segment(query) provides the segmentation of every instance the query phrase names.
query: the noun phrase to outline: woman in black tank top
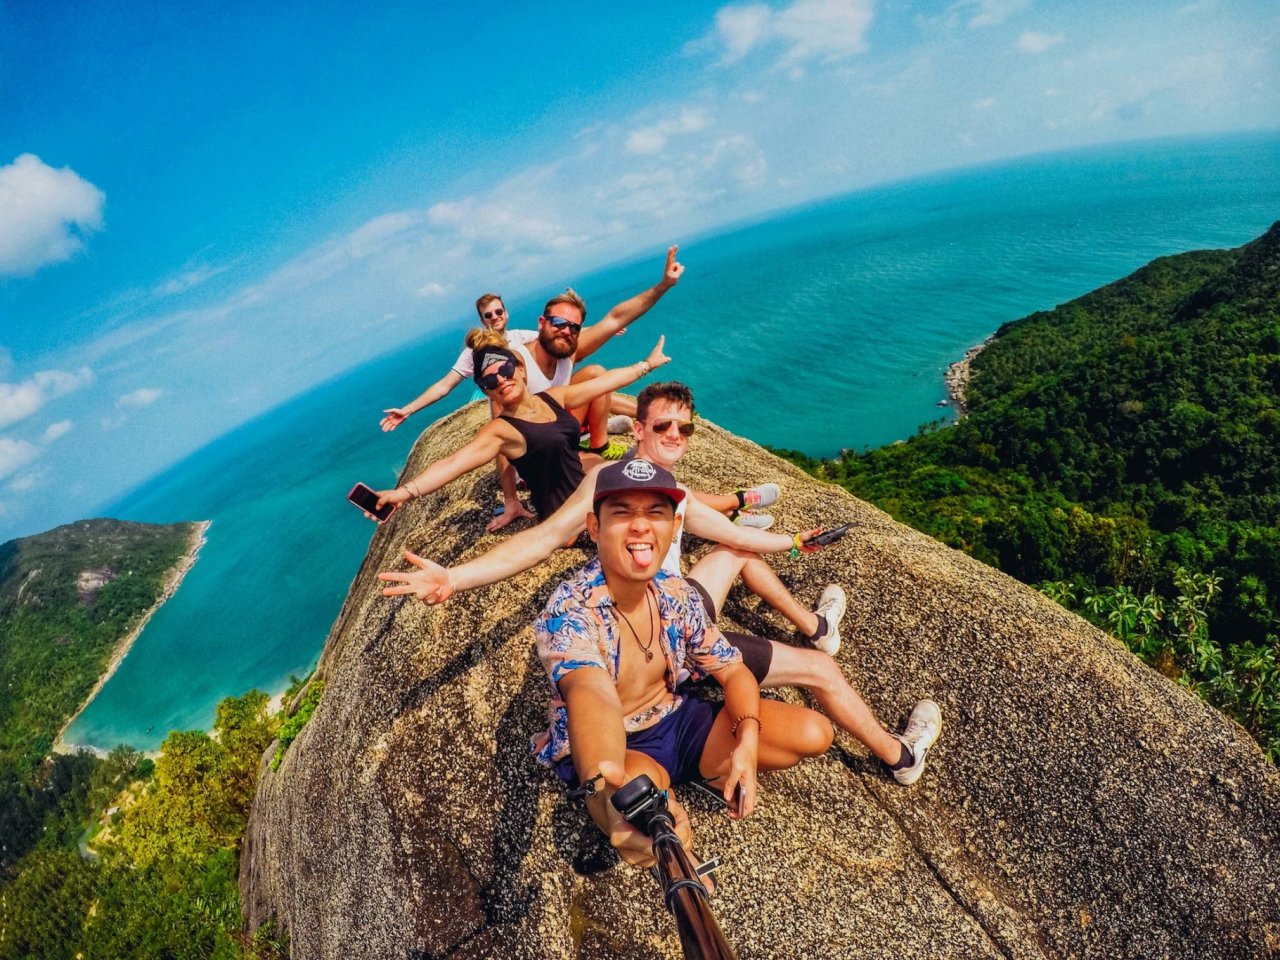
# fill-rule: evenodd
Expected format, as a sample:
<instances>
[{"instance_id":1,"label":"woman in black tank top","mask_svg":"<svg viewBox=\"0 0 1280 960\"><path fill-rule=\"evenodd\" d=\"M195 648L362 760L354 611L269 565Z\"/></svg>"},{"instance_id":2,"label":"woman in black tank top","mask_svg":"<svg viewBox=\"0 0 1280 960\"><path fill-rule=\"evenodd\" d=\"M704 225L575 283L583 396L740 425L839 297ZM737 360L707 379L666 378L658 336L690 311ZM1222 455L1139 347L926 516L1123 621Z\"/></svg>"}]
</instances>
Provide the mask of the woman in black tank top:
<instances>
[{"instance_id":1,"label":"woman in black tank top","mask_svg":"<svg viewBox=\"0 0 1280 960\"><path fill-rule=\"evenodd\" d=\"M388 503L397 505L427 494L502 455L514 465L530 489L531 498L540 518L551 515L574 491L584 476L584 467L594 466L600 458L579 450L579 421L565 410L589 404L595 398L631 384L671 359L663 354L663 336L645 360L625 367L609 370L592 379L551 388L534 396L528 393L523 360L508 348L502 336L486 329L468 333L467 345L473 349L474 379L488 397L500 410L500 414L479 430L474 439L454 453L438 461L399 488L378 492L378 507Z\"/></svg>"}]
</instances>

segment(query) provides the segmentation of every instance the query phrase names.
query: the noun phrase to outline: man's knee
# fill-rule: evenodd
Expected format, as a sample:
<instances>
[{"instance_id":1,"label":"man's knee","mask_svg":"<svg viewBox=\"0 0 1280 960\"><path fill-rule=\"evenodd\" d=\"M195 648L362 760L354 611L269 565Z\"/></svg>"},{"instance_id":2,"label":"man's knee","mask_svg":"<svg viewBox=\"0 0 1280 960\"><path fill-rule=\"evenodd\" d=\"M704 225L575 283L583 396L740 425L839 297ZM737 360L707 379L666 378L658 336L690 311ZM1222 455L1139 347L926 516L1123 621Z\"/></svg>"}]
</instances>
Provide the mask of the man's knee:
<instances>
[{"instance_id":1,"label":"man's knee","mask_svg":"<svg viewBox=\"0 0 1280 960\"><path fill-rule=\"evenodd\" d=\"M793 726L793 748L805 757L814 757L824 755L832 744L834 737L834 728L827 718L813 710L806 710Z\"/></svg>"},{"instance_id":2,"label":"man's knee","mask_svg":"<svg viewBox=\"0 0 1280 960\"><path fill-rule=\"evenodd\" d=\"M796 651L799 655L797 678L794 685L824 692L833 693L841 687L850 686L839 665L830 655L815 649L801 649Z\"/></svg>"},{"instance_id":3,"label":"man's knee","mask_svg":"<svg viewBox=\"0 0 1280 960\"><path fill-rule=\"evenodd\" d=\"M576 368L571 378L571 382L578 383L599 376L605 372L605 368L599 364L592 364L585 366Z\"/></svg>"}]
</instances>

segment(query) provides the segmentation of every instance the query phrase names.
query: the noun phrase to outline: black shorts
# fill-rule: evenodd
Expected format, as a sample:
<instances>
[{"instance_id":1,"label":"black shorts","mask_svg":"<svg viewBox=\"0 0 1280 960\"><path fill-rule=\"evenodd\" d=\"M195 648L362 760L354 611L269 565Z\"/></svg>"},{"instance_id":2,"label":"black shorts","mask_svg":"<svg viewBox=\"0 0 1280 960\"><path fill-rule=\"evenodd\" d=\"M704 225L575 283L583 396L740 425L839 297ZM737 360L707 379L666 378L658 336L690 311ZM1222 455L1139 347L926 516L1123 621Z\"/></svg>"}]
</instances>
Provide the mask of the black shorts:
<instances>
[{"instance_id":1,"label":"black shorts","mask_svg":"<svg viewBox=\"0 0 1280 960\"><path fill-rule=\"evenodd\" d=\"M770 669L773 653L773 643L763 637L728 631L722 631L726 639L742 653L744 664L751 672L761 686ZM694 578L687 577L688 582L694 586L700 596L708 622L714 624L718 616L714 602L707 589Z\"/></svg>"}]
</instances>

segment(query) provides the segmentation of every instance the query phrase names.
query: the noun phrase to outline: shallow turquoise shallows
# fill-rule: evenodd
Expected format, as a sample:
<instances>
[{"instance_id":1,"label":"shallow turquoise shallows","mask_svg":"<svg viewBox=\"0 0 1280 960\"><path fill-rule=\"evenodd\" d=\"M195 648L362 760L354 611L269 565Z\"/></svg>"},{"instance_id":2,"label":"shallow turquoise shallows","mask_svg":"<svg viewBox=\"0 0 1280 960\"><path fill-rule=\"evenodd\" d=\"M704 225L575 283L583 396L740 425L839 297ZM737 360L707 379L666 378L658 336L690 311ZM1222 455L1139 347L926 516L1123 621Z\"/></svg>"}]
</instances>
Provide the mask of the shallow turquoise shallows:
<instances>
[{"instance_id":1,"label":"shallow turquoise shallows","mask_svg":"<svg viewBox=\"0 0 1280 960\"><path fill-rule=\"evenodd\" d=\"M673 363L662 374L689 382L704 416L757 441L821 454L893 442L942 414L944 368L1006 321L1058 304L1126 274L1159 255L1246 243L1280 217L1280 136L1270 134L1123 146L1037 158L870 190L716 236L681 243L686 278L651 314L600 352L606 365L640 360L663 332ZM218 699L254 688L275 692L314 663L374 529L344 498L354 480L390 487L425 420L416 418L390 435L377 430L382 408L407 402L448 368L468 321L459 317L458 327L351 372L227 435L118 503L104 506L102 515L155 522L212 519L208 545L176 596L160 610L115 675L68 733L70 743L156 747L170 729L208 728ZM640 260L575 282L596 314L657 280L660 250ZM510 302L515 317L533 320L539 304L535 297ZM470 398L464 387L430 413L442 416Z\"/></svg>"}]
</instances>

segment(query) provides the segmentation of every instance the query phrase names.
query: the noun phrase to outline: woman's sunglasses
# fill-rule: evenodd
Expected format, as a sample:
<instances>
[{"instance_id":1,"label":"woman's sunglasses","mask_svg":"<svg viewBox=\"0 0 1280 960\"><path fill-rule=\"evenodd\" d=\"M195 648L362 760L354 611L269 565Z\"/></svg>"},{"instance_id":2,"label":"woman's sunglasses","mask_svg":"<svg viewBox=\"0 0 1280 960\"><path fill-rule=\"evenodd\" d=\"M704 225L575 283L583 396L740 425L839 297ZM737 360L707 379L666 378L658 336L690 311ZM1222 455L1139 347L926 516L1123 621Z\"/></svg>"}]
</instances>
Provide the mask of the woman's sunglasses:
<instances>
[{"instance_id":1,"label":"woman's sunglasses","mask_svg":"<svg viewBox=\"0 0 1280 960\"><path fill-rule=\"evenodd\" d=\"M655 420L649 424L650 429L654 432L661 435L667 433L670 428L673 424L677 425L680 435L687 438L692 436L695 431L695 424L691 421L680 421L672 419Z\"/></svg>"},{"instance_id":2,"label":"woman's sunglasses","mask_svg":"<svg viewBox=\"0 0 1280 960\"><path fill-rule=\"evenodd\" d=\"M516 365L514 360L509 359L502 362L495 372L483 374L477 381L482 390L489 391L497 388L500 377L506 380L511 380L514 376Z\"/></svg>"},{"instance_id":3,"label":"woman's sunglasses","mask_svg":"<svg viewBox=\"0 0 1280 960\"><path fill-rule=\"evenodd\" d=\"M554 328L558 330L567 328L572 334L577 335L580 331L582 327L581 323L574 322L562 317L554 316L549 316L544 318Z\"/></svg>"}]
</instances>

